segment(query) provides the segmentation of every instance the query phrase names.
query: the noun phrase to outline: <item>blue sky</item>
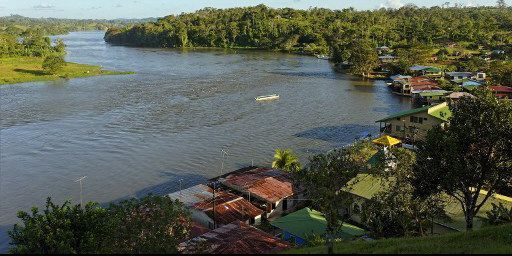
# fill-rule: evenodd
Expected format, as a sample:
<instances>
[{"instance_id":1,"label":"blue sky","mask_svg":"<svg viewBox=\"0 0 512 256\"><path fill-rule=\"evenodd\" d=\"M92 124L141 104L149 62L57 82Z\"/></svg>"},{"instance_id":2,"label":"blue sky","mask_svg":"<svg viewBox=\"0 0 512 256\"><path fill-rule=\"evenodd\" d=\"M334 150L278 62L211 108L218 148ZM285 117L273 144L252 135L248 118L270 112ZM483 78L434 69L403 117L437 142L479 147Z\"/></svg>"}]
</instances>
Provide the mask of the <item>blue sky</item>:
<instances>
[{"instance_id":1,"label":"blue sky","mask_svg":"<svg viewBox=\"0 0 512 256\"><path fill-rule=\"evenodd\" d=\"M272 7L288 7L304 9L311 7L323 7L333 9L339 9L351 7L358 9L374 9L383 6L396 8L408 3L412 3L421 6L441 5L446 2L457 3L468 6L491 5L495 4L496 0L315 0L204 0L0 0L0 16L5 16L11 14L17 14L32 17L82 18L104 18L108 19L117 18L132 18L159 17L171 14L178 14L182 12L189 12L206 7L225 8L239 6L252 6L262 3ZM512 0L505 0L510 5Z\"/></svg>"}]
</instances>

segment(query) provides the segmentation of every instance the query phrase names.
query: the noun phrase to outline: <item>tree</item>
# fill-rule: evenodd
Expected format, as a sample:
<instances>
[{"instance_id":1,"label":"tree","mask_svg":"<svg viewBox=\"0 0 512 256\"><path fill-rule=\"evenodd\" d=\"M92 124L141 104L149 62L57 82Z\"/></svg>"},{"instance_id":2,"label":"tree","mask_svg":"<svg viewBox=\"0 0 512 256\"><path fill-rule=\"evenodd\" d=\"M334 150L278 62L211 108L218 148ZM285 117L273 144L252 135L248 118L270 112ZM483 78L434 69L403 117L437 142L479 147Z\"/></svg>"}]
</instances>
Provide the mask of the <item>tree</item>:
<instances>
[{"instance_id":1,"label":"tree","mask_svg":"<svg viewBox=\"0 0 512 256\"><path fill-rule=\"evenodd\" d=\"M329 255L333 253L333 239L343 225L344 217L340 211L341 203L346 203L350 200L350 196L342 191L348 189L351 183L362 170L366 167L366 163L371 154L363 149L369 145L357 144L350 147L340 149L336 149L325 154L316 155L311 158L308 166L302 170L299 176L300 180L307 190L308 196L314 206L325 215L327 223L326 238L328 251Z\"/></svg>"},{"instance_id":2,"label":"tree","mask_svg":"<svg viewBox=\"0 0 512 256\"><path fill-rule=\"evenodd\" d=\"M151 253L177 253L177 247L178 243L187 237L190 227L190 220L189 213L180 201L174 201L170 198L166 196L156 196L150 195L140 199L135 199L126 200L118 204L113 204L109 207L108 212L109 217L107 225L110 230L109 243L106 253L121 253L128 254Z\"/></svg>"},{"instance_id":3,"label":"tree","mask_svg":"<svg viewBox=\"0 0 512 256\"><path fill-rule=\"evenodd\" d=\"M497 205L493 203L491 211L487 212L487 223L491 224L492 225L500 225L510 223L512 223L512 207L508 208L504 206L501 202Z\"/></svg>"},{"instance_id":4,"label":"tree","mask_svg":"<svg viewBox=\"0 0 512 256\"><path fill-rule=\"evenodd\" d=\"M497 189L504 186L512 180L512 128L512 104L508 101L500 101L493 97L490 92L485 91L475 98L465 97L452 106L452 116L449 123L446 127L433 129L428 133L424 142L420 144L417 153L417 162L413 174L413 182L418 196L426 196L443 193L456 199L460 204L465 216L467 230L473 229L473 218ZM485 189L487 194L480 193Z\"/></svg>"},{"instance_id":5,"label":"tree","mask_svg":"<svg viewBox=\"0 0 512 256\"><path fill-rule=\"evenodd\" d=\"M502 8L506 8L507 6L506 2L504 1L506 0L498 0L497 3L497 7Z\"/></svg>"},{"instance_id":6,"label":"tree","mask_svg":"<svg viewBox=\"0 0 512 256\"><path fill-rule=\"evenodd\" d=\"M365 40L357 40L350 46L351 50L351 55L350 53L349 61L352 65L350 69L351 73L364 76L369 76L371 71L378 66L378 55L374 47L369 41Z\"/></svg>"},{"instance_id":7,"label":"tree","mask_svg":"<svg viewBox=\"0 0 512 256\"><path fill-rule=\"evenodd\" d=\"M44 71L50 74L55 74L59 71L62 70L66 63L63 57L61 56L49 56L45 58L43 62L42 67Z\"/></svg>"},{"instance_id":8,"label":"tree","mask_svg":"<svg viewBox=\"0 0 512 256\"><path fill-rule=\"evenodd\" d=\"M289 173L293 173L296 172L301 169L301 165L298 158L293 152L291 149L276 149L274 156L274 160L272 163L272 168L281 169Z\"/></svg>"},{"instance_id":9,"label":"tree","mask_svg":"<svg viewBox=\"0 0 512 256\"><path fill-rule=\"evenodd\" d=\"M54 204L49 197L46 203L46 208L41 214L37 208L33 208L30 214L22 211L17 214L23 224L15 224L9 235L11 239L11 253L22 254L28 253L51 254L111 253L177 253L177 243L187 237L190 223L189 214L182 204L167 197L150 196L139 199L131 199L115 204L111 204L107 209L99 207L98 203L91 202L82 208L79 204L73 205L67 200L62 206Z\"/></svg>"},{"instance_id":10,"label":"tree","mask_svg":"<svg viewBox=\"0 0 512 256\"><path fill-rule=\"evenodd\" d=\"M432 196L425 199L413 198L414 189L410 181L413 166L415 162L415 155L412 151L402 148L394 148L384 154L380 154L381 158L375 168L376 172L372 174L382 178L380 186L384 186L384 190L363 204L362 219L363 223L370 229L375 237L397 237L413 235L414 236L420 236L425 234L427 229L433 225L432 220L433 217L444 218L444 203L436 196Z\"/></svg>"},{"instance_id":11,"label":"tree","mask_svg":"<svg viewBox=\"0 0 512 256\"><path fill-rule=\"evenodd\" d=\"M89 203L83 208L78 205L72 205L68 200L61 206L54 204L49 197L46 202L46 209L41 213L36 207L32 208L31 213L21 211L17 213L23 224L15 224L13 228L9 233L13 247L10 250L11 253L18 254L34 253L43 254L70 253L74 254L87 253L97 253L103 247L107 245L104 238L107 236L107 231L103 224L106 217L106 211L99 207L97 203Z\"/></svg>"}]
</instances>

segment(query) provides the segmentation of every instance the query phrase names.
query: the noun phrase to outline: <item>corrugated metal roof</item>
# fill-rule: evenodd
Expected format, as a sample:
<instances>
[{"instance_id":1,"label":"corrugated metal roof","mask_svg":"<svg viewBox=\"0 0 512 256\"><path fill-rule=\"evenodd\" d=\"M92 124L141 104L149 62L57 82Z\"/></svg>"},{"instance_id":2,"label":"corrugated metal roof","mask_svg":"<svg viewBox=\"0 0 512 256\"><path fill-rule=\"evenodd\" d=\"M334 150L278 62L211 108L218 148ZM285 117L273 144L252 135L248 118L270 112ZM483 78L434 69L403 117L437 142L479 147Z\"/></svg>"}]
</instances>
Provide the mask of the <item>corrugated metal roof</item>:
<instances>
[{"instance_id":1,"label":"corrugated metal roof","mask_svg":"<svg viewBox=\"0 0 512 256\"><path fill-rule=\"evenodd\" d=\"M213 189L205 185L201 184L171 194L168 196L184 203L187 207L202 211L212 218L214 213L213 208L215 201L215 221L221 224L225 224L230 223L236 220L245 221L263 214L263 211L242 197L225 191L216 190L215 199L213 195Z\"/></svg>"},{"instance_id":2,"label":"corrugated metal roof","mask_svg":"<svg viewBox=\"0 0 512 256\"><path fill-rule=\"evenodd\" d=\"M237 221L221 227L195 238L180 244L178 248L181 253L190 254L202 253L219 254L265 254L277 252L291 247L291 244L276 238L260 230L241 222Z\"/></svg>"},{"instance_id":3,"label":"corrugated metal roof","mask_svg":"<svg viewBox=\"0 0 512 256\"><path fill-rule=\"evenodd\" d=\"M249 192L253 195L268 202L274 203L287 197L294 195L299 189L295 187L292 179L289 175L281 171L267 168L257 168L238 173L231 174L219 179L220 182L227 186L245 193Z\"/></svg>"}]
</instances>

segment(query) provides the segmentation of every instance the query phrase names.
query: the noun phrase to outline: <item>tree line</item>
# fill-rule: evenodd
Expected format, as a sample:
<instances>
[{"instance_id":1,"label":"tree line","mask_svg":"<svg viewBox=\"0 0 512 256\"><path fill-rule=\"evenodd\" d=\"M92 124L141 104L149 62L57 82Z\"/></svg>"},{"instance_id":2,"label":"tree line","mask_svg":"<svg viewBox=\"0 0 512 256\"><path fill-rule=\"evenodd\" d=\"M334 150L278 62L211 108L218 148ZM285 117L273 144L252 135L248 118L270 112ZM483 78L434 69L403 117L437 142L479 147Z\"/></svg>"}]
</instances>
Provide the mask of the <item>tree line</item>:
<instances>
[{"instance_id":1,"label":"tree line","mask_svg":"<svg viewBox=\"0 0 512 256\"><path fill-rule=\"evenodd\" d=\"M228 48L245 47L319 54L332 54L336 62L346 61L352 53L357 54L357 46L362 41L372 46L383 45L394 47L417 45L433 45L448 42L462 42L491 48L512 43L512 8L485 7L469 8L420 8L410 5L397 10L384 8L372 11L357 11L353 9L333 10L318 8L312 8L308 10L297 10L289 8L275 9L262 5L251 7L223 9L205 8L195 12L163 17L154 22L109 29L105 35L105 40L111 43L137 46L160 47L223 47Z\"/></svg>"}]
</instances>

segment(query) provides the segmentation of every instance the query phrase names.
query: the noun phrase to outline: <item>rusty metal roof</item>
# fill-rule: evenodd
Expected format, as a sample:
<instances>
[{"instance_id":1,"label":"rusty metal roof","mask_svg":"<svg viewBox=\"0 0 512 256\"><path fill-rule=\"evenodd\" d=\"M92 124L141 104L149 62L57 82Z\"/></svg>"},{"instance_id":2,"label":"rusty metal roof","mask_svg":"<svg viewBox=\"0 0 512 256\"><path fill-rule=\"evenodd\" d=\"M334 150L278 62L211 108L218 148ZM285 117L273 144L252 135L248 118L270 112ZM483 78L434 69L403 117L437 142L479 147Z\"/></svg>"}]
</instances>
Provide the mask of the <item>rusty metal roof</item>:
<instances>
[{"instance_id":1,"label":"rusty metal roof","mask_svg":"<svg viewBox=\"0 0 512 256\"><path fill-rule=\"evenodd\" d=\"M266 254L280 251L292 247L289 243L278 239L258 229L239 221L235 221L197 237L179 244L179 252L187 254L205 253L218 254Z\"/></svg>"},{"instance_id":2,"label":"rusty metal roof","mask_svg":"<svg viewBox=\"0 0 512 256\"><path fill-rule=\"evenodd\" d=\"M238 172L231 174L219 179L220 182L227 186L240 191L241 192L246 193L250 192L252 196L259 198L268 202L274 203L285 198L293 195L297 192L298 188L294 186L293 180L289 175L282 171L266 168L255 168L242 172Z\"/></svg>"},{"instance_id":3,"label":"rusty metal roof","mask_svg":"<svg viewBox=\"0 0 512 256\"><path fill-rule=\"evenodd\" d=\"M214 214L213 207L215 201L215 220L221 224L227 224L236 220L245 221L263 214L264 212L242 197L225 191L216 190L214 199L213 189L205 185L200 184L168 195L173 199L176 199L184 203L187 207L205 212L212 219Z\"/></svg>"}]
</instances>

